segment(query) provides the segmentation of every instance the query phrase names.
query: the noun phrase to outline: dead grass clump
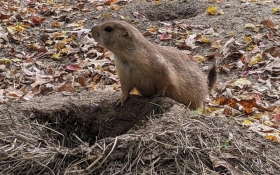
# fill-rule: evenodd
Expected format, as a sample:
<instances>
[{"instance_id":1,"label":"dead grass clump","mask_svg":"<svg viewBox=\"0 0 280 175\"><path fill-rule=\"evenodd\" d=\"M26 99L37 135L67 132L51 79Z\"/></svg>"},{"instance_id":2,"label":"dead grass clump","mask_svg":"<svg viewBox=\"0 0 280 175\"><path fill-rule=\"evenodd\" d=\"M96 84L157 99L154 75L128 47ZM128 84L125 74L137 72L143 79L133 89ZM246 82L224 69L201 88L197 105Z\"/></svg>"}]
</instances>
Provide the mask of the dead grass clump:
<instances>
[{"instance_id":1,"label":"dead grass clump","mask_svg":"<svg viewBox=\"0 0 280 175\"><path fill-rule=\"evenodd\" d=\"M109 137L97 140L93 145L89 145L78 138L73 142L74 148L68 148L64 147L64 136L60 133L23 115L19 112L12 111L6 108L1 110L0 121L0 155L1 153L0 170L0 174L119 174L208 174L277 174L280 170L278 162L280 162L278 145L267 141L253 133L248 132L232 121L225 118L218 118L202 117L192 112L187 112L175 104L168 112L160 116L150 116L148 121L142 126L137 129L131 130L127 133L116 137Z\"/></svg>"}]
</instances>

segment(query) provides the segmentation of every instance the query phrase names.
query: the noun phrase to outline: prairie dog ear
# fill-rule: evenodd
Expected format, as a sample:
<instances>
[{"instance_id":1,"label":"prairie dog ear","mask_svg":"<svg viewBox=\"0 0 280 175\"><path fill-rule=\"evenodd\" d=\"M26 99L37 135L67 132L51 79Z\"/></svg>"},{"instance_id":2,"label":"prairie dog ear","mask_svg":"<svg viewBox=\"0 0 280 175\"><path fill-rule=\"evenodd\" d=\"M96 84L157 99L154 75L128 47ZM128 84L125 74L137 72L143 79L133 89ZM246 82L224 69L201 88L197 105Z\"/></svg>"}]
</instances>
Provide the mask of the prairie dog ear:
<instances>
[{"instance_id":1,"label":"prairie dog ear","mask_svg":"<svg viewBox=\"0 0 280 175\"><path fill-rule=\"evenodd\" d=\"M130 32L126 30L123 30L121 35L126 38L130 38L131 36Z\"/></svg>"}]
</instances>

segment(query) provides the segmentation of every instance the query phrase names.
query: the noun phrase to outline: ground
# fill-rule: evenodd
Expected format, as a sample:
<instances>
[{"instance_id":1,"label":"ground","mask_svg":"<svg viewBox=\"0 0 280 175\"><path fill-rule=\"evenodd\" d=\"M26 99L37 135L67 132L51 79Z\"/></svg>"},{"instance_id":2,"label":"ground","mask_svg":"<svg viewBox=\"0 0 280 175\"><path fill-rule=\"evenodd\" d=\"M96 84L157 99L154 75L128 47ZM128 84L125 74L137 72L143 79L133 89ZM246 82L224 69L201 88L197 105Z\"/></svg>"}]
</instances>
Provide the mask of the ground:
<instances>
[{"instance_id":1,"label":"ground","mask_svg":"<svg viewBox=\"0 0 280 175\"><path fill-rule=\"evenodd\" d=\"M1 174L235 174L280 174L279 155L279 118L280 114L279 63L280 58L278 25L280 20L279 12L274 8L279 7L279 1L193 1L189 0L175 1L91 1L84 2L36 1L17 2L13 5L6 1L2 2L0 29L1 87L0 142L1 156L0 169ZM219 69L219 78L216 86L206 100L206 111L193 111L169 98L161 97L147 99L133 94L122 108L113 106L120 96L120 86L110 54L93 40L88 32L93 25L112 19L121 19L132 23L154 44L176 47L196 60L205 74L213 64L217 64ZM209 11L211 6L216 7L217 11ZM33 19L34 16L47 19ZM61 26L53 25L58 21ZM192 41L189 36L195 36Z\"/></svg>"}]
</instances>

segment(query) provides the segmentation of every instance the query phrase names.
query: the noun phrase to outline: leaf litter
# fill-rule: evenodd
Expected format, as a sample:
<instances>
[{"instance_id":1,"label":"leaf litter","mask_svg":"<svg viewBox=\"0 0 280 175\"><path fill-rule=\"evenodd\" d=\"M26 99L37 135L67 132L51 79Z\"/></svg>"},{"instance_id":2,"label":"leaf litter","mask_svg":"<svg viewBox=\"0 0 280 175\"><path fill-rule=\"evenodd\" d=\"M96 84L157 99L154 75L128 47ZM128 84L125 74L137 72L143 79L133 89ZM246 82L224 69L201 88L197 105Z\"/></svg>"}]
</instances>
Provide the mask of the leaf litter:
<instances>
[{"instance_id":1,"label":"leaf litter","mask_svg":"<svg viewBox=\"0 0 280 175\"><path fill-rule=\"evenodd\" d=\"M163 1L149 2L94 0L86 2L62 3L55 1L2 1L0 9L0 60L1 80L0 102L3 108L0 121L5 121L1 127L1 148L6 161L0 164L7 167L8 162L25 162L25 166L8 166L11 168L1 168L3 173L34 172L38 174L45 172L55 173L62 171L67 174L76 173L86 174L93 171L107 173L126 172L127 174L135 172L148 172L156 174L186 174L191 173L207 174L215 172L237 174L275 174L279 168L278 159L270 154L269 148L274 149L274 142L279 143L280 88L280 58L277 3L269 1L203 1L195 3L185 1L173 2ZM28 102L41 97L58 92L69 93L87 91L105 92L110 91L120 92L120 86L114 65L112 56L92 39L88 33L92 24L112 19L126 20L135 24L150 41L162 45L174 46L184 51L200 64L203 70L209 70L210 65L215 61L219 68L220 79L207 100L205 119L197 119L198 115L188 114L187 118L185 113L165 115L161 117L153 116L143 129L132 130L130 135L121 135L117 137L100 138L90 145L85 142L75 144L68 148L63 147L56 151L60 146L53 138L64 135L21 114L7 113L6 105L24 101ZM255 136L256 147L264 146L267 155L259 155L246 141L243 146L238 140L243 135L249 138L250 130L273 142L266 142L260 137ZM242 132L227 125L227 120L234 120L235 128L242 127ZM203 127L214 120L219 120L226 123L213 124L205 130ZM128 156L117 160L117 154L126 154L126 150L134 150L135 154L130 151ZM28 172L28 160L36 161L36 166ZM275 170L263 169L255 162L262 162L261 166L271 167ZM228 133L228 139L223 139L223 132ZM77 160L73 157L82 155L84 159ZM121 160L127 160L127 165L119 164ZM239 160L239 164L234 164L231 160ZM119 147L123 151L114 151ZM183 7L188 3L193 5ZM35 149L39 142L41 146ZM54 160L59 160L57 166ZM105 167L110 162L110 168ZM200 124L196 127L193 123ZM236 9L240 9L237 15ZM47 133L41 131L52 131Z\"/></svg>"}]
</instances>

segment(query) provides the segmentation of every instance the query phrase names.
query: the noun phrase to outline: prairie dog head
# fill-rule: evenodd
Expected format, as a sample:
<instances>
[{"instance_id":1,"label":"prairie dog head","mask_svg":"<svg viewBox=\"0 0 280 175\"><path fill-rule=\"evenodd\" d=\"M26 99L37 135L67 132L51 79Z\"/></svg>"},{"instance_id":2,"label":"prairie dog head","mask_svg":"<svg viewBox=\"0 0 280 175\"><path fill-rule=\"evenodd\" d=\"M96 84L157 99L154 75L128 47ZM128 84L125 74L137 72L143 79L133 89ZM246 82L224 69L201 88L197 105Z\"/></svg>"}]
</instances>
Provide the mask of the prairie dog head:
<instances>
[{"instance_id":1,"label":"prairie dog head","mask_svg":"<svg viewBox=\"0 0 280 175\"><path fill-rule=\"evenodd\" d=\"M126 22L122 21L116 21L111 21L102 23L92 27L91 32L93 38L101 45L114 53L118 53L123 51L126 50L130 50L137 49L136 43L140 40L142 39L146 40L138 30L134 27Z\"/></svg>"}]
</instances>

